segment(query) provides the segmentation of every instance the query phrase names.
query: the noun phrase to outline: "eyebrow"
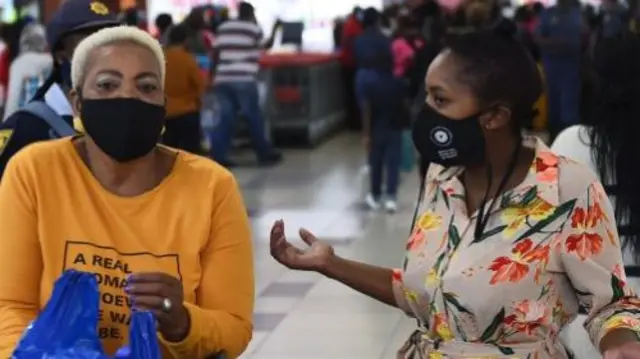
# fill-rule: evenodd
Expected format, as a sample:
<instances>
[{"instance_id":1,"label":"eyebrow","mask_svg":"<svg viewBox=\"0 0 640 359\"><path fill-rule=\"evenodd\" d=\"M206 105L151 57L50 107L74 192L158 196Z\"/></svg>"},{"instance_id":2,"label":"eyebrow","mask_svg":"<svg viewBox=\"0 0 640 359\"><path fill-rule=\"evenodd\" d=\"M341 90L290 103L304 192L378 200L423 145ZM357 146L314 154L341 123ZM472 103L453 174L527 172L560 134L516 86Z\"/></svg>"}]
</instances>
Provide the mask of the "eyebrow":
<instances>
[{"instance_id":1,"label":"eyebrow","mask_svg":"<svg viewBox=\"0 0 640 359\"><path fill-rule=\"evenodd\" d=\"M139 79L151 77L155 79L159 79L159 76L155 73L150 71L146 71L140 73L135 76L135 79ZM123 77L122 73L119 71L111 69L106 69L98 72L98 74L106 74L114 76L121 78Z\"/></svg>"}]
</instances>

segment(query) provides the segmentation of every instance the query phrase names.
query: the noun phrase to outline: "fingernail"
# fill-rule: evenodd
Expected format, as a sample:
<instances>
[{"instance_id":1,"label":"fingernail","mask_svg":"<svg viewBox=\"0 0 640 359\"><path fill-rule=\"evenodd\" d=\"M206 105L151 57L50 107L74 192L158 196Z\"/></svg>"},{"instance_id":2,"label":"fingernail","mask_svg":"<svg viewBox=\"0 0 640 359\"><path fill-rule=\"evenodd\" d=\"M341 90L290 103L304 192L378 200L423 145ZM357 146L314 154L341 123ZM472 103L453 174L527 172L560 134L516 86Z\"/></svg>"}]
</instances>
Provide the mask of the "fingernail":
<instances>
[{"instance_id":1,"label":"fingernail","mask_svg":"<svg viewBox=\"0 0 640 359\"><path fill-rule=\"evenodd\" d=\"M126 286L124 289L125 293L131 293L132 289L132 286Z\"/></svg>"}]
</instances>

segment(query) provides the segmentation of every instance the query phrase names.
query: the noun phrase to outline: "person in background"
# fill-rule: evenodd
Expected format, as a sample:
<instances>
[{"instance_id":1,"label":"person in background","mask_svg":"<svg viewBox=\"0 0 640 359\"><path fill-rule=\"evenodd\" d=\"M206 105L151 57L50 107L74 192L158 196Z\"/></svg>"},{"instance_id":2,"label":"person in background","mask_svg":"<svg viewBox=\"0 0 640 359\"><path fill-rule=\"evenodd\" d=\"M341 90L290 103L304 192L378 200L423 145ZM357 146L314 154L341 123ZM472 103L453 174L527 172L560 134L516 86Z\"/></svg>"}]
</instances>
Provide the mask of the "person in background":
<instances>
[{"instance_id":1,"label":"person in background","mask_svg":"<svg viewBox=\"0 0 640 359\"><path fill-rule=\"evenodd\" d=\"M239 112L243 114L248 122L249 130L259 164L268 166L278 164L282 159L282 155L274 149L267 139L266 126L259 99L257 76L260 68L259 61L263 49L271 48L279 24L277 20L266 43L262 43L263 33L256 19L254 7L250 3L240 2L238 10L238 18L224 22L218 29L215 46L214 67L215 75L214 84L221 112L220 122L211 135L212 157L224 166L231 167L236 165L228 158Z\"/></svg>"},{"instance_id":2,"label":"person in background","mask_svg":"<svg viewBox=\"0 0 640 359\"><path fill-rule=\"evenodd\" d=\"M392 68L379 69L376 77L369 85L362 89L361 95L361 108L363 119L363 130L364 142L368 152L370 191L366 197L365 202L372 211L380 208L381 204L386 212L394 214L397 210L397 194L400 176L400 168L402 153L402 131L409 126L408 104L405 85L402 80L393 75Z\"/></svg>"},{"instance_id":3,"label":"person in background","mask_svg":"<svg viewBox=\"0 0 640 359\"><path fill-rule=\"evenodd\" d=\"M340 60L342 68L342 74L345 86L344 90L346 97L345 99L347 107L347 125L350 131L360 131L362 128L359 106L357 100L355 89L357 66L354 54L354 41L363 31L362 21L363 15L363 10L359 7L355 7L351 14L347 17L343 24L342 29L340 48Z\"/></svg>"},{"instance_id":4,"label":"person in background","mask_svg":"<svg viewBox=\"0 0 640 359\"><path fill-rule=\"evenodd\" d=\"M9 72L10 64L11 64L10 57L9 43L8 41L11 30L9 24L0 24L0 111L4 111L7 94ZM3 143L7 140L6 136L0 136L0 150L2 149ZM0 134L2 134L1 130Z\"/></svg>"},{"instance_id":5,"label":"person in background","mask_svg":"<svg viewBox=\"0 0 640 359\"><path fill-rule=\"evenodd\" d=\"M252 336L252 317L254 298L253 258L250 226L239 188L232 174L209 159L157 145L165 118L165 61L162 48L152 36L136 27L120 26L101 30L84 39L77 47L72 60L72 101L75 111L80 113L87 134L35 144L18 153L10 162L0 186L0 225L4 232L0 239L0 357L9 358L23 332L47 302L56 279L68 268L95 274L100 278L100 295L117 299L100 301L101 310L105 313L100 331L105 352L111 356L128 338L127 318L132 310L151 311L157 320L162 359L205 359L223 351L230 358L237 358L245 350Z\"/></svg>"},{"instance_id":6,"label":"person in background","mask_svg":"<svg viewBox=\"0 0 640 359\"><path fill-rule=\"evenodd\" d=\"M606 0L602 2L600 15L601 19L599 28L597 30L599 34L598 38L602 38L613 37L629 30L627 25L630 19L627 7L622 4L619 0Z\"/></svg>"},{"instance_id":7,"label":"person in background","mask_svg":"<svg viewBox=\"0 0 640 359\"><path fill-rule=\"evenodd\" d=\"M158 32L157 37L161 44L166 45L167 41L166 37L169 29L173 26L173 19L171 14L166 13L162 13L157 16L155 20L155 26Z\"/></svg>"},{"instance_id":8,"label":"person in background","mask_svg":"<svg viewBox=\"0 0 640 359\"><path fill-rule=\"evenodd\" d=\"M624 263L628 268L633 268L633 274L627 281L636 291L640 290L640 280L637 267L640 262L640 196L638 192L640 158L635 150L640 132L640 124L637 120L640 115L640 86L640 38L629 34L612 37L605 37L596 46L592 62L596 84L593 95L589 97L588 110L583 118L582 124L572 126L559 133L552 146L554 151L586 165L595 173L599 175L615 211L615 219L622 243ZM601 357L586 342L587 338L579 332L579 327L585 320L585 316L581 316L578 321L573 323L565 338L570 345L578 351L576 358L596 359Z\"/></svg>"},{"instance_id":9,"label":"person in background","mask_svg":"<svg viewBox=\"0 0 640 359\"><path fill-rule=\"evenodd\" d=\"M415 65L415 55L426 45L426 41L422 35L419 26L419 22L412 15L406 14L398 18L398 27L392 42L392 47L394 63L394 67L393 72L396 77L406 79L410 82L409 76L412 74L411 68Z\"/></svg>"},{"instance_id":10,"label":"person in background","mask_svg":"<svg viewBox=\"0 0 640 359\"><path fill-rule=\"evenodd\" d=\"M540 17L540 21L536 30L536 40L540 48L544 70L546 75L546 80L548 100L548 127L551 140L565 128L578 123L580 114L581 65L582 57L582 39L584 27L581 9L579 4L573 0L558 0L557 4L543 11Z\"/></svg>"},{"instance_id":11,"label":"person in background","mask_svg":"<svg viewBox=\"0 0 640 359\"><path fill-rule=\"evenodd\" d=\"M342 41L341 40L345 20L339 17L336 17L333 22L333 28L332 32L333 38L334 50L339 51L341 46Z\"/></svg>"},{"instance_id":12,"label":"person in background","mask_svg":"<svg viewBox=\"0 0 640 359\"><path fill-rule=\"evenodd\" d=\"M57 115L70 125L74 125L74 113L67 95L72 86L71 81L71 62L76 46L82 39L100 29L121 24L116 15L110 11L106 5L96 0L67 0L56 10L47 26L46 32L48 47L52 54L54 61L53 69L43 85L38 90L32 100L44 102ZM34 142L51 139L51 128L45 120L35 115L18 111L0 124L0 132L7 140L0 143L0 177L4 171L7 163L11 157L21 149Z\"/></svg>"},{"instance_id":13,"label":"person in background","mask_svg":"<svg viewBox=\"0 0 640 359\"><path fill-rule=\"evenodd\" d=\"M201 146L201 127L200 120L201 100L206 88L206 82L202 77L197 63L192 54L187 51L186 47L187 37L187 30L184 25L177 25L170 29L167 36L168 42L165 49L166 67L165 93L166 97L166 113L167 119L163 136L163 141L166 145L198 154L202 151Z\"/></svg>"},{"instance_id":14,"label":"person in background","mask_svg":"<svg viewBox=\"0 0 640 359\"><path fill-rule=\"evenodd\" d=\"M367 160L371 185L370 190L365 199L365 203L372 210L377 210L380 206L380 202L384 200L385 209L390 212L395 212L397 208L396 200L401 151L401 129L391 125L402 106L398 106L398 97L402 97L404 93L402 86L396 86L396 80L393 76L393 57L391 45L391 39L382 32L381 14L374 8L368 8L364 10L362 22L364 31L355 39L353 49L358 70L356 76L355 91L363 122L363 141L367 155ZM382 184L383 174L386 169L386 194L382 197ZM383 96L387 90L388 99ZM401 104L403 99L399 100Z\"/></svg>"},{"instance_id":15,"label":"person in background","mask_svg":"<svg viewBox=\"0 0 640 359\"><path fill-rule=\"evenodd\" d=\"M45 29L41 24L33 23L25 27L21 36L20 43L20 54L11 65L10 70L8 93L4 115L5 120L17 110L33 98L39 88L52 71L53 59L47 48Z\"/></svg>"}]
</instances>

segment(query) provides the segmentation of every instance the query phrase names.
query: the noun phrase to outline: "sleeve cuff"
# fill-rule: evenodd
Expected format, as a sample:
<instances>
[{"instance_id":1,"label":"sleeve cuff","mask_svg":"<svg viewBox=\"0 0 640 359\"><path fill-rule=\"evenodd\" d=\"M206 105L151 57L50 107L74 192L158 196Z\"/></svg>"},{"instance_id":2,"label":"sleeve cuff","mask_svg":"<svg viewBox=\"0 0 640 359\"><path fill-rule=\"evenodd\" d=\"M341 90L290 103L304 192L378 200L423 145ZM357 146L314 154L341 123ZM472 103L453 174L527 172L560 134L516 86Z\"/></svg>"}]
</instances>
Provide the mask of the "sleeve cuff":
<instances>
[{"instance_id":1,"label":"sleeve cuff","mask_svg":"<svg viewBox=\"0 0 640 359\"><path fill-rule=\"evenodd\" d=\"M161 334L157 334L161 345L165 347L172 355L175 358L188 357L192 357L191 353L194 353L194 346L198 344L199 339L197 338L198 334L198 328L200 328L200 316L196 312L198 308L189 303L183 303L189 314L190 320L190 324L189 331L185 339L179 342L171 342L164 339Z\"/></svg>"},{"instance_id":2,"label":"sleeve cuff","mask_svg":"<svg viewBox=\"0 0 640 359\"><path fill-rule=\"evenodd\" d=\"M413 316L412 310L408 303L407 296L403 281L403 273L401 269L396 268L393 269L392 282L392 286L393 292L397 306L407 314Z\"/></svg>"},{"instance_id":3,"label":"sleeve cuff","mask_svg":"<svg viewBox=\"0 0 640 359\"><path fill-rule=\"evenodd\" d=\"M612 316L606 320L604 322L600 330L597 343L598 343L608 334L613 330L622 329L627 329L635 332L640 338L640 319L637 318L624 313L620 313Z\"/></svg>"}]
</instances>

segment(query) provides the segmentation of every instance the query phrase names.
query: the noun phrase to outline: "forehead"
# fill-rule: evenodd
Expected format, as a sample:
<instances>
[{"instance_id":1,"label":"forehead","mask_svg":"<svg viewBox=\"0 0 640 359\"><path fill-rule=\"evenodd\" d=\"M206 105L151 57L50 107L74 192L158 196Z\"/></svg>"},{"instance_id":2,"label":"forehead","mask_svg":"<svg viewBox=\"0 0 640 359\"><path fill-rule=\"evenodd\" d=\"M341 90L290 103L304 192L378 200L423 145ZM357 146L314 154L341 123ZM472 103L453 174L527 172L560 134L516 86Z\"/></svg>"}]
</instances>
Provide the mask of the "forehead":
<instances>
[{"instance_id":1,"label":"forehead","mask_svg":"<svg viewBox=\"0 0 640 359\"><path fill-rule=\"evenodd\" d=\"M142 71L155 73L159 78L162 74L158 60L152 51L140 45L129 42L119 42L98 47L91 51L88 61L87 72L92 73L107 69L120 71L125 77L128 73L134 75Z\"/></svg>"},{"instance_id":2,"label":"forehead","mask_svg":"<svg viewBox=\"0 0 640 359\"><path fill-rule=\"evenodd\" d=\"M448 88L453 87L458 83L458 76L460 68L458 60L457 62L453 55L448 49L442 52L433 60L428 69L427 74L425 79L427 87L434 86L444 87Z\"/></svg>"}]
</instances>

